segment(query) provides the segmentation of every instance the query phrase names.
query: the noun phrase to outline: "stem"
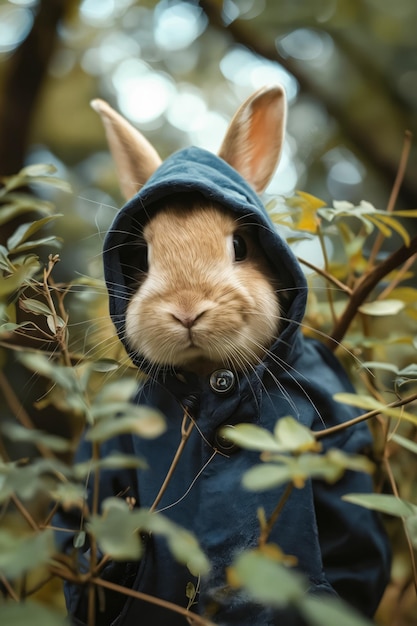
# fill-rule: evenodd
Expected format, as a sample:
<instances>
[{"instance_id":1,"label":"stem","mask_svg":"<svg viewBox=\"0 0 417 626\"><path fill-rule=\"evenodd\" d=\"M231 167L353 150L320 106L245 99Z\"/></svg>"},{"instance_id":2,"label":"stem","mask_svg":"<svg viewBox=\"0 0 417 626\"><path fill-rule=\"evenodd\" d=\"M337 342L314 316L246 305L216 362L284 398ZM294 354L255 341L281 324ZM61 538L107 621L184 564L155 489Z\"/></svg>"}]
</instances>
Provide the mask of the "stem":
<instances>
[{"instance_id":1,"label":"stem","mask_svg":"<svg viewBox=\"0 0 417 626\"><path fill-rule=\"evenodd\" d=\"M285 490L263 529L262 530L259 538L258 545L261 547L265 545L274 526L280 515L282 510L288 499L293 490L293 483L287 483Z\"/></svg>"},{"instance_id":2,"label":"stem","mask_svg":"<svg viewBox=\"0 0 417 626\"><path fill-rule=\"evenodd\" d=\"M30 417L22 405L18 397L15 393L9 382L2 371L0 369L0 387L7 402L7 403L15 417L24 427L30 430L34 430L35 427ZM35 443L36 447L44 459L45 458L55 458L54 454L45 446L40 443Z\"/></svg>"},{"instance_id":3,"label":"stem","mask_svg":"<svg viewBox=\"0 0 417 626\"><path fill-rule=\"evenodd\" d=\"M215 626L212 622L190 611L171 602L128 588L122 586L99 578L92 578L91 583L128 596L165 608L185 617L193 624L201 626Z\"/></svg>"},{"instance_id":4,"label":"stem","mask_svg":"<svg viewBox=\"0 0 417 626\"><path fill-rule=\"evenodd\" d=\"M185 408L181 429L181 440L172 462L162 485L150 509L151 512L155 511L163 496L166 491L168 485L177 466L186 444L194 427L194 423L191 418L186 409ZM191 421L186 427L187 420Z\"/></svg>"},{"instance_id":5,"label":"stem","mask_svg":"<svg viewBox=\"0 0 417 626\"><path fill-rule=\"evenodd\" d=\"M346 429L356 424L369 419L378 415L381 413L381 409L374 409L357 417L327 429L313 432L316 439L320 439ZM393 402L386 405L387 408L395 408L403 406L417 400L417 392L405 398Z\"/></svg>"},{"instance_id":6,"label":"stem","mask_svg":"<svg viewBox=\"0 0 417 626\"><path fill-rule=\"evenodd\" d=\"M402 183L404 179L407 164L411 148L412 134L408 129L405 133L402 151L399 165L386 210L388 213L392 213L394 209ZM369 266L373 267L378 253L384 241L384 236L380 231L375 240L368 262Z\"/></svg>"},{"instance_id":7,"label":"stem","mask_svg":"<svg viewBox=\"0 0 417 626\"><path fill-rule=\"evenodd\" d=\"M413 544L410 537L409 532L407 528L405 518L401 518L402 520L404 532L408 546L408 549L410 557L413 575L413 579L414 587L417 594L417 572L416 561L414 555L414 551ZM387 455L384 455L384 465L389 479L394 496L398 498L400 497L392 470Z\"/></svg>"},{"instance_id":8,"label":"stem","mask_svg":"<svg viewBox=\"0 0 417 626\"><path fill-rule=\"evenodd\" d=\"M4 587L9 595L15 602L19 602L19 598L15 591L12 587L7 579L1 574L0 575L0 579L1 583Z\"/></svg>"},{"instance_id":9,"label":"stem","mask_svg":"<svg viewBox=\"0 0 417 626\"><path fill-rule=\"evenodd\" d=\"M300 263L313 270L322 277L329 282L332 283L348 295L352 295L352 289L340 281L338 279L328 272L304 259L297 257L297 259Z\"/></svg>"},{"instance_id":10,"label":"stem","mask_svg":"<svg viewBox=\"0 0 417 626\"><path fill-rule=\"evenodd\" d=\"M72 367L71 358L68 349L67 343L65 339L65 330L66 326L62 327L58 317L53 299L51 293L51 287L50 283L51 279L51 273L55 265L59 260L59 255L50 255L49 258L48 267L44 269L44 279L43 283L44 287L44 294L50 309L51 310L54 323L55 337L60 347L65 366Z\"/></svg>"},{"instance_id":11,"label":"stem","mask_svg":"<svg viewBox=\"0 0 417 626\"><path fill-rule=\"evenodd\" d=\"M329 260L325 244L323 233L319 226L317 232L322 252L325 266L325 270L328 275L329 273ZM327 294L330 311L332 318L334 324L336 322L337 318L335 310L332 291L329 289L327 289Z\"/></svg>"},{"instance_id":12,"label":"stem","mask_svg":"<svg viewBox=\"0 0 417 626\"><path fill-rule=\"evenodd\" d=\"M29 525L34 531L39 532L40 528L30 513L15 494L11 495L11 500L18 510L19 512Z\"/></svg>"},{"instance_id":13,"label":"stem","mask_svg":"<svg viewBox=\"0 0 417 626\"><path fill-rule=\"evenodd\" d=\"M389 295L397 286L403 279L406 273L417 259L417 255L415 254L406 261L403 266L398 272L396 276L382 292L378 295L377 300L383 300L389 296Z\"/></svg>"},{"instance_id":14,"label":"stem","mask_svg":"<svg viewBox=\"0 0 417 626\"><path fill-rule=\"evenodd\" d=\"M88 626L94 626L96 617L95 588L91 581L88 588ZM95 515L98 513L99 505L99 485L100 471L98 467L94 471L94 476L92 500L92 514ZM97 563L97 543L95 538L92 534L90 537L90 573L95 570ZM100 456L100 446L98 442L93 442L92 447L92 459L93 463L99 460Z\"/></svg>"}]
</instances>

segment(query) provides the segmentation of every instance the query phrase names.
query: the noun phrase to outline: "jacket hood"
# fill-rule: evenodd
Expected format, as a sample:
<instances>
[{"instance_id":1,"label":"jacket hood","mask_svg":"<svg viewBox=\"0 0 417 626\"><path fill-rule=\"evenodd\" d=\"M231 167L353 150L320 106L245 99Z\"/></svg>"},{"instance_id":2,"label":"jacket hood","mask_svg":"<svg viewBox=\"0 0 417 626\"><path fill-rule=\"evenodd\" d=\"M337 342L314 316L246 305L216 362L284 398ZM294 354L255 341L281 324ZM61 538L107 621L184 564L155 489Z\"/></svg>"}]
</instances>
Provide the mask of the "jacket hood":
<instances>
[{"instance_id":1,"label":"jacket hood","mask_svg":"<svg viewBox=\"0 0 417 626\"><path fill-rule=\"evenodd\" d=\"M274 270L285 295L285 309L282 313L284 321L278 340L281 355L287 354L295 342L305 310L307 291L305 277L297 260L286 243L279 235L258 195L239 173L222 159L208 151L195 147L191 147L177 152L164 161L139 192L126 203L117 214L105 238L103 254L105 278L109 295L110 314L120 339L132 357L125 339L125 318L128 302L135 288L135 277L140 269L140 259L138 264L138 241L145 225L152 216L158 203L163 199L186 193L198 193L211 202L219 203L239 217L249 216L256 230L260 245ZM135 363L140 362L136 354Z\"/></svg>"}]
</instances>

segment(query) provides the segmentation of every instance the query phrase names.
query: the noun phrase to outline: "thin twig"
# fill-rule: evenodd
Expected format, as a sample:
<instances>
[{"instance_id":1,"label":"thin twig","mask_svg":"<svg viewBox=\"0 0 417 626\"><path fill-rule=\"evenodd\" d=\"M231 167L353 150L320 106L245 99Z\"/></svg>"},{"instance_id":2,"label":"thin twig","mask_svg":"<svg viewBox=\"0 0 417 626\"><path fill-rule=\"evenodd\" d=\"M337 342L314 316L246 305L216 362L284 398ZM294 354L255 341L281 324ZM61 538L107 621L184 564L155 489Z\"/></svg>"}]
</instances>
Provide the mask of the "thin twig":
<instances>
[{"instance_id":1,"label":"thin twig","mask_svg":"<svg viewBox=\"0 0 417 626\"><path fill-rule=\"evenodd\" d=\"M60 346L61 352L65 365L70 366L72 365L65 336L65 330L66 326L63 328L60 322L51 293L51 288L50 281L52 283L51 273L59 259L59 255L50 255L48 265L44 270L44 277L43 284L44 288L43 292L52 314L54 325L54 330L55 338Z\"/></svg>"},{"instance_id":2,"label":"thin twig","mask_svg":"<svg viewBox=\"0 0 417 626\"><path fill-rule=\"evenodd\" d=\"M334 284L336 287L350 296L352 292L352 289L340 281L335 277L326 271L319 267L302 258L297 257L298 261L302 264L311 269L316 273L323 277L327 281Z\"/></svg>"},{"instance_id":3,"label":"thin twig","mask_svg":"<svg viewBox=\"0 0 417 626\"><path fill-rule=\"evenodd\" d=\"M109 581L98 578L92 578L91 583L128 596L165 608L178 614L182 615L193 623L199 626L215 626L212 622L184 608L173 603L147 594L142 592L127 588Z\"/></svg>"},{"instance_id":4,"label":"thin twig","mask_svg":"<svg viewBox=\"0 0 417 626\"><path fill-rule=\"evenodd\" d=\"M417 255L415 254L406 261L402 267L398 271L396 276L390 282L384 290L378 295L377 300L383 300L387 298L390 293L394 290L403 279L406 273L417 259Z\"/></svg>"},{"instance_id":5,"label":"thin twig","mask_svg":"<svg viewBox=\"0 0 417 626\"><path fill-rule=\"evenodd\" d=\"M19 602L19 598L15 591L12 587L7 579L1 574L0 575L0 579L1 583L4 587L9 595L14 601Z\"/></svg>"},{"instance_id":6,"label":"thin twig","mask_svg":"<svg viewBox=\"0 0 417 626\"><path fill-rule=\"evenodd\" d=\"M19 512L33 530L37 532L41 529L30 513L17 496L14 493L11 497L11 500L18 510Z\"/></svg>"},{"instance_id":7,"label":"thin twig","mask_svg":"<svg viewBox=\"0 0 417 626\"><path fill-rule=\"evenodd\" d=\"M405 133L402 151L396 177L391 192L387 207L386 209L387 213L392 213L394 209L404 178L409 157L412 141L412 133L408 129ZM370 267L374 266L375 260L384 240L384 236L380 231L376 238L370 254L369 260L368 262Z\"/></svg>"},{"instance_id":8,"label":"thin twig","mask_svg":"<svg viewBox=\"0 0 417 626\"><path fill-rule=\"evenodd\" d=\"M34 431L35 427L29 415L24 408L21 403L3 372L0 369L0 387L10 409L18 421L26 428ZM45 446L41 443L38 442L34 444L42 456L43 458L55 458L55 456L50 449Z\"/></svg>"},{"instance_id":9,"label":"thin twig","mask_svg":"<svg viewBox=\"0 0 417 626\"><path fill-rule=\"evenodd\" d=\"M159 492L150 508L150 511L155 511L165 492L175 470L188 440L194 427L194 421L190 419L190 416L185 408L181 429L181 440L172 462ZM190 423L186 426L189 419Z\"/></svg>"},{"instance_id":10,"label":"thin twig","mask_svg":"<svg viewBox=\"0 0 417 626\"><path fill-rule=\"evenodd\" d=\"M413 576L414 587L417 594L417 573L416 560L415 560L413 544L407 527L405 518L401 517L402 520L404 532L408 546ZM385 454L384 459L384 466L391 485L392 490L395 497L400 498L400 497L396 483L388 457Z\"/></svg>"},{"instance_id":11,"label":"thin twig","mask_svg":"<svg viewBox=\"0 0 417 626\"><path fill-rule=\"evenodd\" d=\"M267 521L266 525L262 530L258 541L258 545L261 546L265 545L275 524L279 517L283 508L292 492L294 486L292 482L287 484L285 489L278 503Z\"/></svg>"},{"instance_id":12,"label":"thin twig","mask_svg":"<svg viewBox=\"0 0 417 626\"><path fill-rule=\"evenodd\" d=\"M94 626L96 615L95 590L94 585L90 583L88 590L88 626ZM92 514L95 515L98 513L99 505L99 486L100 471L98 467L94 470L94 478L92 500ZM97 564L97 543L94 535L90 535L90 570L92 573L95 569ZM92 459L93 463L98 461L100 457L100 448L99 443L93 441L92 448Z\"/></svg>"},{"instance_id":13,"label":"thin twig","mask_svg":"<svg viewBox=\"0 0 417 626\"><path fill-rule=\"evenodd\" d=\"M325 268L326 273L329 274L329 260L326 248L325 241L322 229L318 227L317 233L321 249L323 256ZM331 289L327 289L327 296L329 308L333 323L336 323L337 317L334 303L333 294Z\"/></svg>"},{"instance_id":14,"label":"thin twig","mask_svg":"<svg viewBox=\"0 0 417 626\"><path fill-rule=\"evenodd\" d=\"M332 427L318 431L314 431L313 433L316 439L320 439L346 429L354 425L367 420L378 415L382 412L382 409L374 409L357 417ZM393 402L386 405L386 408L395 408L403 406L417 400L417 392L405 398Z\"/></svg>"}]
</instances>

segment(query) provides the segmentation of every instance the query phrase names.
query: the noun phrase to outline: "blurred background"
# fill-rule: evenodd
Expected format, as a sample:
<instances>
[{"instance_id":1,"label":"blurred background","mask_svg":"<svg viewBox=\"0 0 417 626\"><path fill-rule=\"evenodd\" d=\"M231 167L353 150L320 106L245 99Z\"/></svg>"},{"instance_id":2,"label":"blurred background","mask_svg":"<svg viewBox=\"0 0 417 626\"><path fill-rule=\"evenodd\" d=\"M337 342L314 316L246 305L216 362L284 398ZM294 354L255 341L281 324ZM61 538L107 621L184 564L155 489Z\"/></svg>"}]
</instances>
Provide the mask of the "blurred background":
<instances>
[{"instance_id":1,"label":"blurred background","mask_svg":"<svg viewBox=\"0 0 417 626\"><path fill-rule=\"evenodd\" d=\"M55 280L73 281L75 277L101 278L101 250L104 234L122 202L100 119L88 104L92 98L103 97L144 133L164 158L177 149L193 144L217 151L233 112L248 95L264 84L282 82L288 97L288 131L281 163L266 193L272 198L290 197L299 189L319 197L331 207L333 200L345 200L356 204L365 199L379 209L386 208L398 168L406 130L417 136L417 0L160 0L0 0L0 176L14 174L27 164L54 163L58 175L72 184L72 194L38 185L35 192L54 202L64 217L54 223L53 232L64 238L61 261L54 272ZM389 591L378 622L387 626L416 624L415 593L409 575L409 555L403 545L402 531L397 531L394 579L401 581ZM91 293L91 314L87 320L85 302L89 296L87 288L73 302L71 335L79 331L81 345L89 340L99 345L92 321L106 316L106 305L96 311ZM417 147L414 139L396 209L417 209ZM22 384L23 374L12 358L5 367L18 395L28 397L28 405L41 396L36 384ZM397 468L407 496L415 491L415 479L405 456L403 468ZM40 417L33 412L35 423L48 424L47 430L63 432L54 410ZM38 252L44 261L53 250L45 247ZM105 333L103 346L108 353L109 344Z\"/></svg>"},{"instance_id":2,"label":"blurred background","mask_svg":"<svg viewBox=\"0 0 417 626\"><path fill-rule=\"evenodd\" d=\"M66 215L58 228L65 234L66 252L59 270L101 275L99 253L103 234L122 201L100 121L88 105L91 98L103 97L145 133L163 156L192 143L214 151L218 148L230 117L244 98L263 84L279 82L285 86L289 102L288 133L281 165L267 192L273 196L291 196L297 188L310 192L330 204L335 198L355 202L366 199L379 209L385 209L398 166L406 129L417 132L417 3L413 0L228 0L185 1L171 0L0 0L0 174L14 174L26 163L55 163L59 175L71 182L74 194L58 196L58 210ZM416 146L415 142L396 208L417 208Z\"/></svg>"}]
</instances>

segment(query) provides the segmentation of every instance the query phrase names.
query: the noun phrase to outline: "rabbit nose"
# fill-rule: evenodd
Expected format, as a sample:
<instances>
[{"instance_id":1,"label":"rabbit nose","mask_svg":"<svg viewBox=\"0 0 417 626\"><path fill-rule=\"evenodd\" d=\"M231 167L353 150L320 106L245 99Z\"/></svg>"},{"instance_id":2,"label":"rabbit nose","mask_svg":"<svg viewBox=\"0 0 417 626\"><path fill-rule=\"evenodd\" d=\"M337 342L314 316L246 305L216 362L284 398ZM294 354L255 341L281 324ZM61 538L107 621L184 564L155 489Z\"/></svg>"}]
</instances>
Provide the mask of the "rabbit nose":
<instances>
[{"instance_id":1,"label":"rabbit nose","mask_svg":"<svg viewBox=\"0 0 417 626\"><path fill-rule=\"evenodd\" d=\"M195 323L203 314L203 313L198 314L194 314L177 312L172 314L175 320L176 319L183 326L187 329L191 329Z\"/></svg>"}]
</instances>

